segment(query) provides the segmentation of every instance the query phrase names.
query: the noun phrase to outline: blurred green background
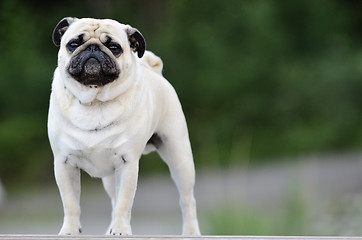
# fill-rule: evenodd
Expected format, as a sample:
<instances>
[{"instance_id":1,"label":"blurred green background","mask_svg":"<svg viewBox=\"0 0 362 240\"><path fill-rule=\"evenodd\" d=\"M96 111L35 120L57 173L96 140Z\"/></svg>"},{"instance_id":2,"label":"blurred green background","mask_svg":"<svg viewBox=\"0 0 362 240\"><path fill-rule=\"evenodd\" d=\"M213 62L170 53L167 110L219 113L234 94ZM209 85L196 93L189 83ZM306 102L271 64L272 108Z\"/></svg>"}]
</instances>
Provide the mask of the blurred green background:
<instances>
[{"instance_id":1,"label":"blurred green background","mask_svg":"<svg viewBox=\"0 0 362 240\"><path fill-rule=\"evenodd\" d=\"M145 0L125 1L118 0L58 1L0 0L0 177L6 185L40 185L54 182L52 156L47 137L46 123L52 74L57 64L57 48L52 44L51 33L58 21L65 16L111 18L138 28L146 38L147 48L162 58L164 62L163 74L175 88L179 95L187 119L197 169L226 168L244 164L258 165L287 158L295 158L303 155L362 151L362 1L354 0L222 0ZM165 168L154 153L147 157L156 161L143 161L141 166L145 174Z\"/></svg>"},{"instance_id":2,"label":"blurred green background","mask_svg":"<svg viewBox=\"0 0 362 240\"><path fill-rule=\"evenodd\" d=\"M52 157L46 133L48 102L52 77L57 61L57 48L52 44L51 33L58 21L65 16L112 18L136 27L142 32L147 41L147 47L164 60L164 76L173 84L179 95L187 118L197 168L227 166L247 160L251 163L310 153L337 151L353 151L362 149L362 6L361 1L347 0L274 1L260 0L249 1L235 0L218 1L204 0L161 0L157 1L139 0L135 1L101 0L52 2L48 1L2 0L0 7L1 18L0 99L0 176L6 181L21 181L42 182L51 176Z\"/></svg>"}]
</instances>

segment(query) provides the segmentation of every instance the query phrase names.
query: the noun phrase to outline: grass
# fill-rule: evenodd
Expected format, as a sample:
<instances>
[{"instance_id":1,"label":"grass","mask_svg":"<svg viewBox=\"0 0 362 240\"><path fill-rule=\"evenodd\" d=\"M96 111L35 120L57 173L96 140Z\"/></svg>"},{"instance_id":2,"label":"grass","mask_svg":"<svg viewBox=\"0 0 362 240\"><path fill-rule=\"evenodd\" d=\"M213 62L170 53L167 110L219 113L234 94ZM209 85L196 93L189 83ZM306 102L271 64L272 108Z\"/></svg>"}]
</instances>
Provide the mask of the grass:
<instances>
[{"instance_id":1,"label":"grass","mask_svg":"<svg viewBox=\"0 0 362 240\"><path fill-rule=\"evenodd\" d=\"M214 235L310 235L306 229L307 217L304 204L296 198L292 197L283 207L271 207L261 209L256 207L248 206L241 204L234 204L230 206L225 206L209 213L207 222L209 227L209 234Z\"/></svg>"},{"instance_id":2,"label":"grass","mask_svg":"<svg viewBox=\"0 0 362 240\"><path fill-rule=\"evenodd\" d=\"M281 236L358 236L362 235L362 195L358 194L354 196L341 197L322 203L311 203L303 200L303 197L299 194L294 192L287 198L285 203L275 207L270 206L261 208L250 206L240 203L229 204L211 211L210 211L205 220L205 225L208 231L203 234L218 235L258 235Z\"/></svg>"}]
</instances>

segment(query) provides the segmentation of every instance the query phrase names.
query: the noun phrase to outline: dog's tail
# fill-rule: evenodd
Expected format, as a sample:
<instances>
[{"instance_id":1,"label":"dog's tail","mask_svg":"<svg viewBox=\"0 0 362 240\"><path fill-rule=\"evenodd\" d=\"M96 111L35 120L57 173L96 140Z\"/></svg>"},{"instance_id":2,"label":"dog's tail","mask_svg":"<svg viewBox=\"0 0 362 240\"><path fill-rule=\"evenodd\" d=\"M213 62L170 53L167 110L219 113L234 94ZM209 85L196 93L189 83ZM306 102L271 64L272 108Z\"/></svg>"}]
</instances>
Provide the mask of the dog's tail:
<instances>
[{"instance_id":1,"label":"dog's tail","mask_svg":"<svg viewBox=\"0 0 362 240\"><path fill-rule=\"evenodd\" d=\"M146 51L144 55L140 60L141 60L142 64L146 66L155 72L161 75L162 75L163 63L160 57L156 56L155 54L150 51Z\"/></svg>"}]
</instances>

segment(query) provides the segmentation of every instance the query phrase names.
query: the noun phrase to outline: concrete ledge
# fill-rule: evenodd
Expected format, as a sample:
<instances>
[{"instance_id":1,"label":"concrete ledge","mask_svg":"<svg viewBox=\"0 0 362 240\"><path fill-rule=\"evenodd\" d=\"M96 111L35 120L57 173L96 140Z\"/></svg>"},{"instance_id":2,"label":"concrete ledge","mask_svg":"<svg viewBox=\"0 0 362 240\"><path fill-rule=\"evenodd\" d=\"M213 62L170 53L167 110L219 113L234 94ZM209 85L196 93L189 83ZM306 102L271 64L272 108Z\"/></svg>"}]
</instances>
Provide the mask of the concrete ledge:
<instances>
[{"instance_id":1,"label":"concrete ledge","mask_svg":"<svg viewBox=\"0 0 362 240\"><path fill-rule=\"evenodd\" d=\"M243 240L275 240L279 239L284 240L343 240L353 239L358 240L362 240L362 237L344 237L322 236L218 236L214 235L210 236L190 236L168 235L143 235L121 236L95 235L64 236L52 235L26 235L0 234L0 240L51 240L60 240L64 239L69 240L83 240L87 239L92 240L110 240L114 239L131 240L154 240L158 239L165 240L184 240L188 239L193 240L234 240L238 239Z\"/></svg>"}]
</instances>

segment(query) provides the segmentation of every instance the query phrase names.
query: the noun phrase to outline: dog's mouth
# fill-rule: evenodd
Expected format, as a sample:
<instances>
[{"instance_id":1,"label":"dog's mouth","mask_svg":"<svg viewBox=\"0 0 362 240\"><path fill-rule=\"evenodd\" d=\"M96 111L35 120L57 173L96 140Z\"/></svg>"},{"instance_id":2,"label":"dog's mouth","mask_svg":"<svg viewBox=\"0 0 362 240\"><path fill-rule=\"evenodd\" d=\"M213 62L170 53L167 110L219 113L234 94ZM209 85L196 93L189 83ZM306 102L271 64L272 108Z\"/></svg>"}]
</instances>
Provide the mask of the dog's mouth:
<instances>
[{"instance_id":1,"label":"dog's mouth","mask_svg":"<svg viewBox=\"0 0 362 240\"><path fill-rule=\"evenodd\" d=\"M120 71L116 64L114 60L105 53L96 45L90 45L83 51L79 53L72 58L68 67L68 71L71 76L80 83L84 85L101 86L105 85L117 79L119 75Z\"/></svg>"}]
</instances>

